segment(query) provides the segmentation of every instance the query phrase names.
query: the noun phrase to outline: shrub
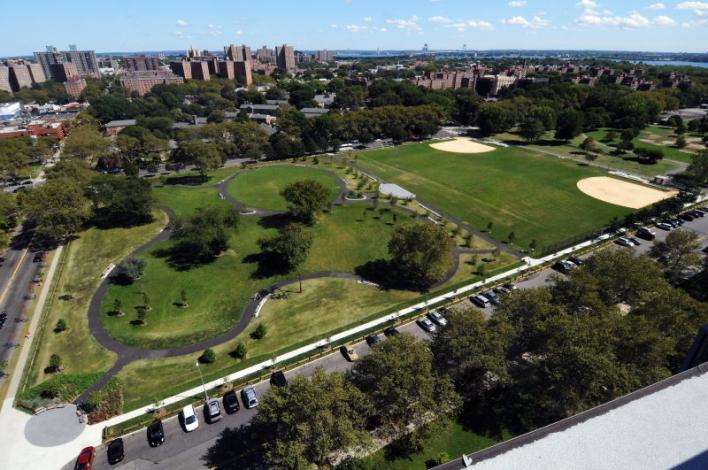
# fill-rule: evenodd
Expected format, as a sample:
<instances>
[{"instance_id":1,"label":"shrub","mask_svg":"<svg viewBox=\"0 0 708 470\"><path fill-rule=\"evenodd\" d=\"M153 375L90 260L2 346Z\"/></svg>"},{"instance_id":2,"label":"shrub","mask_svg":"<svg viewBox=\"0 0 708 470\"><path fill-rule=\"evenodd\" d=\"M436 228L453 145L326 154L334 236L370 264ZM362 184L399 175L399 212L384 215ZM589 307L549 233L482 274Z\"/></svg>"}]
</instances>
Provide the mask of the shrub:
<instances>
[{"instance_id":1,"label":"shrub","mask_svg":"<svg viewBox=\"0 0 708 470\"><path fill-rule=\"evenodd\" d=\"M199 362L203 363L204 364L210 364L215 362L216 360L216 355L213 349L209 348L208 350L207 348L199 358Z\"/></svg>"},{"instance_id":2,"label":"shrub","mask_svg":"<svg viewBox=\"0 0 708 470\"><path fill-rule=\"evenodd\" d=\"M63 319L59 319L56 324L55 329L54 328L55 333L59 333L65 331L67 328L67 324L65 320Z\"/></svg>"},{"instance_id":3,"label":"shrub","mask_svg":"<svg viewBox=\"0 0 708 470\"><path fill-rule=\"evenodd\" d=\"M48 367L44 370L47 372L59 372L62 366L62 357L57 354L52 354L50 357Z\"/></svg>"},{"instance_id":4,"label":"shrub","mask_svg":"<svg viewBox=\"0 0 708 470\"><path fill-rule=\"evenodd\" d=\"M261 323L256 328L251 334L251 337L254 339L259 340L265 337L267 333L267 328L265 325Z\"/></svg>"},{"instance_id":5,"label":"shrub","mask_svg":"<svg viewBox=\"0 0 708 470\"><path fill-rule=\"evenodd\" d=\"M123 408L123 389L120 381L114 378L102 389L89 395L83 409L87 410L89 424L99 422L121 413Z\"/></svg>"},{"instance_id":6,"label":"shrub","mask_svg":"<svg viewBox=\"0 0 708 470\"><path fill-rule=\"evenodd\" d=\"M113 277L117 282L127 283L131 283L138 279L143 275L147 262L141 258L133 258L131 257L118 264L114 270Z\"/></svg>"},{"instance_id":7,"label":"shrub","mask_svg":"<svg viewBox=\"0 0 708 470\"><path fill-rule=\"evenodd\" d=\"M244 343L238 343L236 347L230 354L233 358L237 359L241 359L245 358L247 353L247 349Z\"/></svg>"}]
</instances>

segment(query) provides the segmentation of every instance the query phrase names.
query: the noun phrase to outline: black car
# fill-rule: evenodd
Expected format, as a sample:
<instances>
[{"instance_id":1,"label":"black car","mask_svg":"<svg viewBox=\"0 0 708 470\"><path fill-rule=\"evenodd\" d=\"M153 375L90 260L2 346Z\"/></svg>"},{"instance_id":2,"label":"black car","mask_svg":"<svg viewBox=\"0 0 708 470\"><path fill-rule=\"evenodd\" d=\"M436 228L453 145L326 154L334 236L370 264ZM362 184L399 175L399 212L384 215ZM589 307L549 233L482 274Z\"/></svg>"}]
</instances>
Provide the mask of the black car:
<instances>
[{"instance_id":1,"label":"black car","mask_svg":"<svg viewBox=\"0 0 708 470\"><path fill-rule=\"evenodd\" d=\"M637 237L650 241L655 239L655 233L652 231L644 227L637 229L636 234Z\"/></svg>"},{"instance_id":2,"label":"black car","mask_svg":"<svg viewBox=\"0 0 708 470\"><path fill-rule=\"evenodd\" d=\"M576 256L570 256L567 260L578 266L581 266L586 263L585 262L584 260Z\"/></svg>"},{"instance_id":3,"label":"black car","mask_svg":"<svg viewBox=\"0 0 708 470\"><path fill-rule=\"evenodd\" d=\"M223 405L225 410L227 414L232 414L240 410L240 405L238 399L237 393L233 390L226 393L223 398Z\"/></svg>"},{"instance_id":4,"label":"black car","mask_svg":"<svg viewBox=\"0 0 708 470\"><path fill-rule=\"evenodd\" d=\"M388 336L389 337L397 336L401 334L399 330L392 326L387 328L384 331L384 335Z\"/></svg>"},{"instance_id":5,"label":"black car","mask_svg":"<svg viewBox=\"0 0 708 470\"><path fill-rule=\"evenodd\" d=\"M366 337L366 341L369 346L373 346L378 343L382 341L383 341L383 339L380 335L376 334L373 334Z\"/></svg>"},{"instance_id":6,"label":"black car","mask_svg":"<svg viewBox=\"0 0 708 470\"><path fill-rule=\"evenodd\" d=\"M288 383L283 371L275 371L271 376L270 381L271 385L279 387L284 387L288 385Z\"/></svg>"},{"instance_id":7,"label":"black car","mask_svg":"<svg viewBox=\"0 0 708 470\"><path fill-rule=\"evenodd\" d=\"M110 442L107 448L107 452L108 462L112 465L122 461L124 458L124 444L122 438L116 438Z\"/></svg>"},{"instance_id":8,"label":"black car","mask_svg":"<svg viewBox=\"0 0 708 470\"><path fill-rule=\"evenodd\" d=\"M689 222L694 220L695 218L691 215L688 213L684 213L680 215L679 214L679 218L685 221L687 221Z\"/></svg>"},{"instance_id":9,"label":"black car","mask_svg":"<svg viewBox=\"0 0 708 470\"><path fill-rule=\"evenodd\" d=\"M164 431L162 423L160 420L155 420L148 426L147 431L147 437L150 447L156 447L163 444L165 439Z\"/></svg>"}]
</instances>

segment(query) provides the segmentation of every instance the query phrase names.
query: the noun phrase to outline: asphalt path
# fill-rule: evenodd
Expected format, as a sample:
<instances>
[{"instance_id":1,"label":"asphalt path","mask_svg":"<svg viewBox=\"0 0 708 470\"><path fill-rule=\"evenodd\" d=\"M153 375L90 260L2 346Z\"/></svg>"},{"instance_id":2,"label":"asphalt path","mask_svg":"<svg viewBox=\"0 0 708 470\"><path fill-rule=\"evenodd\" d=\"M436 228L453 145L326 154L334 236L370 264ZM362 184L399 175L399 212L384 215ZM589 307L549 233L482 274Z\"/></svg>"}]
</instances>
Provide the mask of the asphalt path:
<instances>
[{"instance_id":1,"label":"asphalt path","mask_svg":"<svg viewBox=\"0 0 708 470\"><path fill-rule=\"evenodd\" d=\"M222 407L222 419L215 424L206 424L202 407L196 408L199 425L198 429L190 433L184 431L177 417L170 418L163 421L165 436L165 444L152 449L147 442L145 429L124 437L125 455L124 461L114 467L108 464L105 444L98 447L94 468L99 469L115 468L130 469L156 469L187 470L207 468L203 459L207 452L215 443L225 430L238 428L248 424L257 412L257 408L248 410L244 407L239 395L241 410L231 415L225 414ZM296 375L310 377L318 366L329 372L348 370L352 365L337 351L285 373L287 379ZM397 328L404 334L410 334L419 339L426 339L430 337L413 321ZM270 382L266 380L254 385L258 397L262 398L270 389ZM371 348L364 342L359 342L353 346L360 357L368 355ZM69 469L73 463L67 463L63 468Z\"/></svg>"}]
</instances>

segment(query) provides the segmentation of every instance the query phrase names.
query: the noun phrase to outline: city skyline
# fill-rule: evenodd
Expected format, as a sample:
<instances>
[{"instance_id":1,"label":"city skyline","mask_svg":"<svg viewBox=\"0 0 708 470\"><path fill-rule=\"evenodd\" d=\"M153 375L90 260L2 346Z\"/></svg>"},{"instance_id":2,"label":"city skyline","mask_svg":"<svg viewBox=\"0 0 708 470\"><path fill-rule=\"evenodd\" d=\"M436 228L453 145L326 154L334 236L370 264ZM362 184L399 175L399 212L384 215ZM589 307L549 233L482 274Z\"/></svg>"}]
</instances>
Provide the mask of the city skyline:
<instances>
[{"instance_id":1,"label":"city skyline","mask_svg":"<svg viewBox=\"0 0 708 470\"><path fill-rule=\"evenodd\" d=\"M6 5L0 25L7 39L0 45L0 57L22 56L43 50L45 45L54 45L61 49L73 44L100 52L127 52L188 49L191 45L200 49L220 50L226 43L246 43L256 48L262 45L292 44L296 49L393 49L416 50L428 44L431 49L497 49L555 49L632 50L678 52L705 52L708 35L708 1L658 2L651 0L629 0L620 5L594 0L515 0L486 4L479 1L432 0L377 2L362 0L313 1L305 8L292 2L274 1L266 14L259 12L252 3L213 1L199 8L183 0L171 2L155 1L146 5L135 0L129 0L116 4L100 4L81 0L58 9L43 8L41 0L30 17L21 4ZM8 20L13 18L26 18L21 22ZM29 34L28 22L34 26Z\"/></svg>"}]
</instances>

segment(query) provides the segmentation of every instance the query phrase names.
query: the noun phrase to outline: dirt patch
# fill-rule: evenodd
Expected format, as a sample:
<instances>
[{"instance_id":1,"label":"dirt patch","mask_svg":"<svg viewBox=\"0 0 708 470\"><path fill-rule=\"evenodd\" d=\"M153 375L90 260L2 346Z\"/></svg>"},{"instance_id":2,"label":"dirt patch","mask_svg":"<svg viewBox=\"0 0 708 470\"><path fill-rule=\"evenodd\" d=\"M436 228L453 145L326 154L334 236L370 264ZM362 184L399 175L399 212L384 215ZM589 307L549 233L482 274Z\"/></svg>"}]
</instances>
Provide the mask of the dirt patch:
<instances>
[{"instance_id":1,"label":"dirt patch","mask_svg":"<svg viewBox=\"0 0 708 470\"><path fill-rule=\"evenodd\" d=\"M496 150L495 147L488 146L475 141L469 138L455 138L454 140L430 144L430 147L439 150L448 152L473 154L490 152Z\"/></svg>"},{"instance_id":2,"label":"dirt patch","mask_svg":"<svg viewBox=\"0 0 708 470\"><path fill-rule=\"evenodd\" d=\"M664 191L610 177L590 177L578 181L577 186L580 191L596 199L613 204L634 209L638 209L654 203L664 199L670 198L676 195L677 191Z\"/></svg>"}]
</instances>

